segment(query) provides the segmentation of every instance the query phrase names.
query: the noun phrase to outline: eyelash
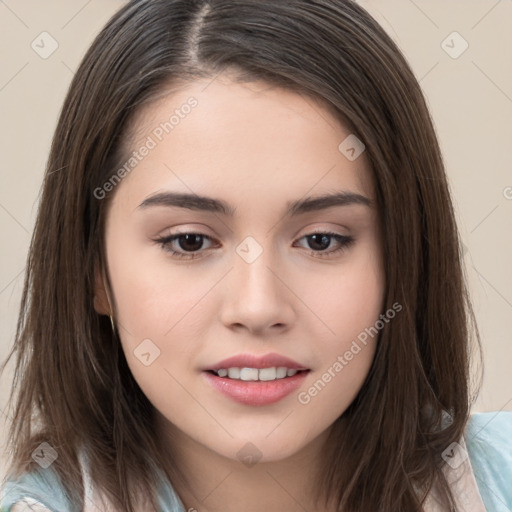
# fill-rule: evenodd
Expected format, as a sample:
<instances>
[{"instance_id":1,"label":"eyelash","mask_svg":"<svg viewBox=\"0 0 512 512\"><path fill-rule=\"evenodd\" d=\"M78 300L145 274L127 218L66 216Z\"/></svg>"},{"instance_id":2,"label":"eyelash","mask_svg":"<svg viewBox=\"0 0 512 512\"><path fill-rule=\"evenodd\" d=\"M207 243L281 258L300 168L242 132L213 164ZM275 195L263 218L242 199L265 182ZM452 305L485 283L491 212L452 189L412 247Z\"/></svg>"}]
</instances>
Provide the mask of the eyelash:
<instances>
[{"instance_id":1,"label":"eyelash","mask_svg":"<svg viewBox=\"0 0 512 512\"><path fill-rule=\"evenodd\" d=\"M194 232L181 232L166 237L162 237L155 240L161 247L165 251L171 254L171 256L180 259L186 259L190 260L202 257L202 255L197 255L199 251L193 252L185 253L171 249L170 244L181 237L187 235L196 235L208 239L212 239L207 235ZM342 235L327 231L315 231L303 236L299 240L318 234L325 235L335 239L340 245L337 249L326 252L315 251L311 250L308 253L314 257L325 258L331 257L333 254L337 254L348 249L355 241L354 237Z\"/></svg>"}]
</instances>

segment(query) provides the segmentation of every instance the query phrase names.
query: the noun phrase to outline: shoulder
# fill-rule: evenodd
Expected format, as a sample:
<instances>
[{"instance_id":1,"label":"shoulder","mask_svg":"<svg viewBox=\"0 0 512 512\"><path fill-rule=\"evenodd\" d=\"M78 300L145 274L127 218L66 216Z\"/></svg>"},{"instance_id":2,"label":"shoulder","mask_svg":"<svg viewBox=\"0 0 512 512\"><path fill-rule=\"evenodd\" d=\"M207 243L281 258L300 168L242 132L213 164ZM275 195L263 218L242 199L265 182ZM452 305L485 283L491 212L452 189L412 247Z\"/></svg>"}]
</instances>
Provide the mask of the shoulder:
<instances>
[{"instance_id":1,"label":"shoulder","mask_svg":"<svg viewBox=\"0 0 512 512\"><path fill-rule=\"evenodd\" d=\"M67 497L60 479L56 472L50 467L45 469L39 469L25 473L17 478L8 477L0 492L0 512L79 512L78 507L73 507ZM162 512L185 512L185 508L170 482L162 471L155 468L159 503ZM92 485L86 460L82 460L84 472L85 511L112 510L110 506Z\"/></svg>"},{"instance_id":2,"label":"shoulder","mask_svg":"<svg viewBox=\"0 0 512 512\"><path fill-rule=\"evenodd\" d=\"M465 431L465 440L467 451L480 493L487 509L497 512L509 512L512 508L512 412L501 411L497 412L476 413L471 416Z\"/></svg>"},{"instance_id":3,"label":"shoulder","mask_svg":"<svg viewBox=\"0 0 512 512\"><path fill-rule=\"evenodd\" d=\"M0 496L0 512L23 512L27 511L42 512L73 512L70 504L66 497L60 480L57 474L49 468L43 469L35 470L25 473L17 478L9 477L4 482Z\"/></svg>"}]
</instances>

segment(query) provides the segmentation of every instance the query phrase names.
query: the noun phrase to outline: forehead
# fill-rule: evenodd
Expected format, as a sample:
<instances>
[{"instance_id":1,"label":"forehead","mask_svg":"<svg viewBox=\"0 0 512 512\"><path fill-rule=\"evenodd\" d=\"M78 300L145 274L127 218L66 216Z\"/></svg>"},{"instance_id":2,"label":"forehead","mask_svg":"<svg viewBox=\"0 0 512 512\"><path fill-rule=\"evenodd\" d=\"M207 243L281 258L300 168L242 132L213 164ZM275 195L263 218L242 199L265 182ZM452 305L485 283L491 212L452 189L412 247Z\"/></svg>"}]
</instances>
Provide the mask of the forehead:
<instances>
[{"instance_id":1,"label":"forehead","mask_svg":"<svg viewBox=\"0 0 512 512\"><path fill-rule=\"evenodd\" d=\"M373 187L369 165L364 152L353 162L340 150L340 145L352 134L326 103L311 96L274 86L262 81L241 83L234 81L229 75L223 74L216 77L163 89L157 99L141 108L132 122L127 150L128 155L145 145L152 146L124 181L148 193L163 185L163 181L175 182L181 177L183 182L177 184L198 193L214 186L220 193L235 189L262 193L270 188L281 193L295 191L294 195L302 195L316 187L323 191L343 187L373 197Z\"/></svg>"}]
</instances>

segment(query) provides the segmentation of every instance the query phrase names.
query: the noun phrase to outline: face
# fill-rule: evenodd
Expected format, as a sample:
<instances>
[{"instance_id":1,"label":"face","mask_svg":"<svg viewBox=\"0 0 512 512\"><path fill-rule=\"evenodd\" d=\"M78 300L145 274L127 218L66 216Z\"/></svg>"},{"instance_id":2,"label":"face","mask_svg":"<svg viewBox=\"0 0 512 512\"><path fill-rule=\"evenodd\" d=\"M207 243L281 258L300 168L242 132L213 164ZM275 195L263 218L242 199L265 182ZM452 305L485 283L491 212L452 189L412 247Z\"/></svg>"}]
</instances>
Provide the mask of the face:
<instances>
[{"instance_id":1,"label":"face","mask_svg":"<svg viewBox=\"0 0 512 512\"><path fill-rule=\"evenodd\" d=\"M132 374L157 411L159 420L172 435L234 460L252 451L263 461L281 460L298 452L320 438L353 401L368 374L378 336L368 336L368 329L377 323L383 306L384 280L375 197L369 167L364 152L356 159L348 141L340 145L350 134L325 106L301 95L261 83L237 84L222 74L213 81L196 82L157 100L139 114L130 151L131 158L114 190L106 221L106 253L115 309L113 318ZM97 312L108 313L108 307L97 302Z\"/></svg>"}]
</instances>

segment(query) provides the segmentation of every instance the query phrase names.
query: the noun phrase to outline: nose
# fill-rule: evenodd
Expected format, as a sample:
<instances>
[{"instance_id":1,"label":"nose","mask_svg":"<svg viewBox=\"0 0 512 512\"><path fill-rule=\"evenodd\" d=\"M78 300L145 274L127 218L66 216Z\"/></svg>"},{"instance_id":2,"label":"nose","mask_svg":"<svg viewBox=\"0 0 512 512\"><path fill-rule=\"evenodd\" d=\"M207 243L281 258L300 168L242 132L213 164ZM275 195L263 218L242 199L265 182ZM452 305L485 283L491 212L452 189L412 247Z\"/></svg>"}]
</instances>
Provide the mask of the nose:
<instances>
[{"instance_id":1,"label":"nose","mask_svg":"<svg viewBox=\"0 0 512 512\"><path fill-rule=\"evenodd\" d=\"M242 331L246 330L253 334L260 334L280 332L290 328L295 318L295 310L293 306L293 293L287 285L286 277L273 260L269 250L265 250L255 261L249 262L235 254L234 259L234 267L226 278L223 301L221 306L220 315L222 323L228 328Z\"/></svg>"}]
</instances>

